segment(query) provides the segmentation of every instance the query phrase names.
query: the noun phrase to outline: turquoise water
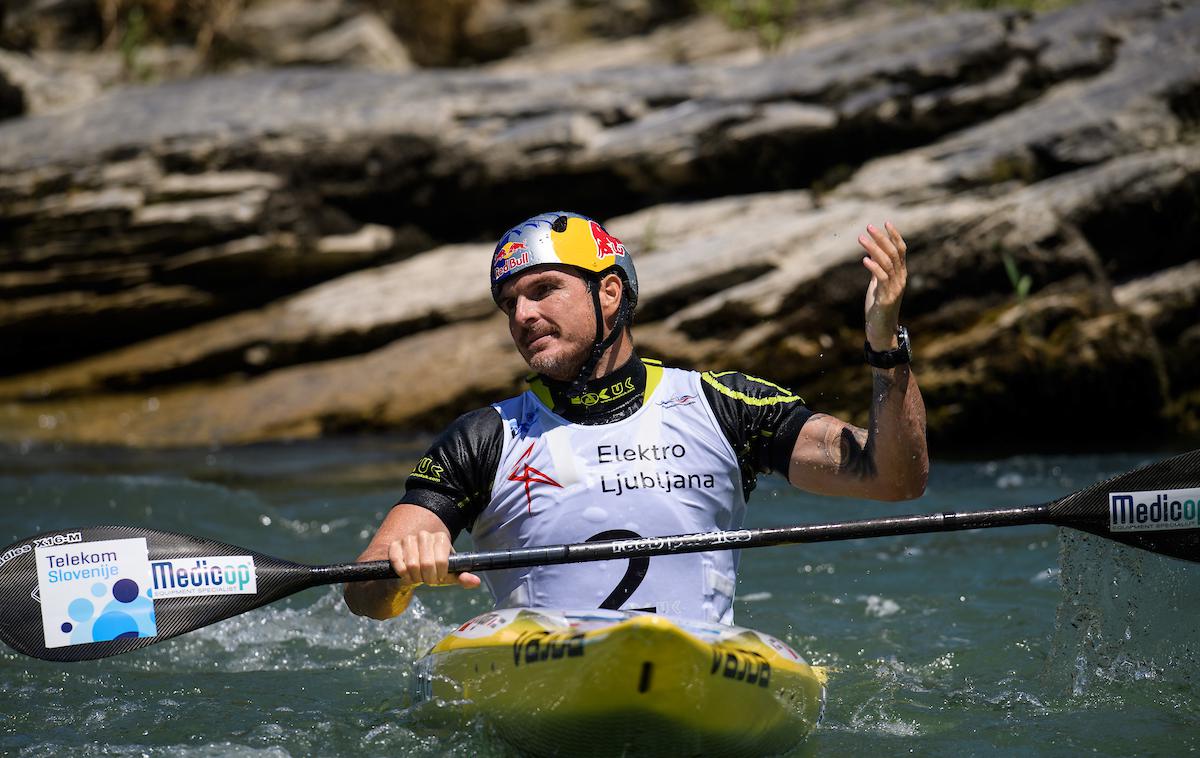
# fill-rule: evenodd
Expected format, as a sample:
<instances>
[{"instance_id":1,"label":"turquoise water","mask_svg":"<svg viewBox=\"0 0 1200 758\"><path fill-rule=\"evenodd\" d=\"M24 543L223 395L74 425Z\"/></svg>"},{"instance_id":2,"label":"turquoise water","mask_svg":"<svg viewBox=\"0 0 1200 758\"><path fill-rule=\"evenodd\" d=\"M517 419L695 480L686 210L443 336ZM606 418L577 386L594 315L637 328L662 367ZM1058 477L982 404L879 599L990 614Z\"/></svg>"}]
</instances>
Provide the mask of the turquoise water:
<instances>
[{"instance_id":1,"label":"turquoise water","mask_svg":"<svg viewBox=\"0 0 1200 758\"><path fill-rule=\"evenodd\" d=\"M1200 749L1200 566L1120 547L1104 540L1042 526L758 549L743 554L736 621L785 639L814 662L834 667L824 723L796 755L837 756L880 752L925 755L1182 755ZM416 658L451 627L489 607L484 594L451 589L424 589L406 616L385 624L359 619L346 612L335 589L323 587L130 655L59 666L0 649L0 754L103 756L516 755L479 723L461 725L451 712L410 710L406 686ZM420 447L391 438L207 451L152 453L5 449L0 454L0 546L44 530L108 523L133 524L206 536L293 560L317 564L353 559L395 497ZM864 518L886 513L962 510L1047 501L1167 454L1078 457L1025 457L976 462L934 462L929 490L919 502L894 505L819 498L792 491L775 478L764 479L751 502L749 527Z\"/></svg>"}]
</instances>

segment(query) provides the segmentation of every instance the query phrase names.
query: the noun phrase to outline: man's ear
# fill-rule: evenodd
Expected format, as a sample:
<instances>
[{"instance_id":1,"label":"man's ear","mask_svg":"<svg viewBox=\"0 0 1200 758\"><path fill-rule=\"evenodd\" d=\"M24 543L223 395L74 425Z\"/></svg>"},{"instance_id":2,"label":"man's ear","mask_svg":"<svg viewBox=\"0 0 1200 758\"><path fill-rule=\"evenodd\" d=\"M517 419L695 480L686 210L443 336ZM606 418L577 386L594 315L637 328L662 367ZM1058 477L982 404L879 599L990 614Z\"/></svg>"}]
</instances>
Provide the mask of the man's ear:
<instances>
[{"instance_id":1,"label":"man's ear","mask_svg":"<svg viewBox=\"0 0 1200 758\"><path fill-rule=\"evenodd\" d=\"M599 283L599 293L601 306L607 320L615 316L621 302L624 284L621 278L616 274L611 273L604 276Z\"/></svg>"}]
</instances>

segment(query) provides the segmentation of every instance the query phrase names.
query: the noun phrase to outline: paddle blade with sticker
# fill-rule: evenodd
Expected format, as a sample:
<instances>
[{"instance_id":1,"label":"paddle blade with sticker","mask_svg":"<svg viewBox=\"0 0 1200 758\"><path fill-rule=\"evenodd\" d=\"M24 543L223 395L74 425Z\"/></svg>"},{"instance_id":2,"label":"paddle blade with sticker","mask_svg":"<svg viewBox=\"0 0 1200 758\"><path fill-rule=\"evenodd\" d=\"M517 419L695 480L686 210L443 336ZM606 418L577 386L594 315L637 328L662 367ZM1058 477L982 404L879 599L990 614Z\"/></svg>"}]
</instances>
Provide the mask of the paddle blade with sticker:
<instances>
[{"instance_id":1,"label":"paddle blade with sticker","mask_svg":"<svg viewBox=\"0 0 1200 758\"><path fill-rule=\"evenodd\" d=\"M1200 561L1200 450L1193 450L1116 476L1048 504L1049 523L1081 530L1146 550L1189 561Z\"/></svg>"},{"instance_id":2,"label":"paddle blade with sticker","mask_svg":"<svg viewBox=\"0 0 1200 758\"><path fill-rule=\"evenodd\" d=\"M133 527L103 526L49 532L22 540L0 551L0 640L21 653L54 662L96 659L128 652L196 629L261 606L322 582L308 567L219 542L192 536Z\"/></svg>"}]
</instances>

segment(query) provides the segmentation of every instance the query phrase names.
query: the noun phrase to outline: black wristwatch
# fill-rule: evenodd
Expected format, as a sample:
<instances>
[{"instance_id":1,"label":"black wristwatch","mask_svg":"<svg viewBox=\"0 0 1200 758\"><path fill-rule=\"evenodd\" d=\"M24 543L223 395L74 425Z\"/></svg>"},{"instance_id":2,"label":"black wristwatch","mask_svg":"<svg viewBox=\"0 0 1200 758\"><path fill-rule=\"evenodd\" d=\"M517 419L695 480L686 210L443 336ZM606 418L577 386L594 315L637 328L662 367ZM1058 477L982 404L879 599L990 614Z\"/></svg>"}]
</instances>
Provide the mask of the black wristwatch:
<instances>
[{"instance_id":1,"label":"black wristwatch","mask_svg":"<svg viewBox=\"0 0 1200 758\"><path fill-rule=\"evenodd\" d=\"M907 328L901 325L897 330L898 348L884 351L873 351L868 340L864 342L865 361L874 368L889 369L898 365L910 363L912 354Z\"/></svg>"}]
</instances>

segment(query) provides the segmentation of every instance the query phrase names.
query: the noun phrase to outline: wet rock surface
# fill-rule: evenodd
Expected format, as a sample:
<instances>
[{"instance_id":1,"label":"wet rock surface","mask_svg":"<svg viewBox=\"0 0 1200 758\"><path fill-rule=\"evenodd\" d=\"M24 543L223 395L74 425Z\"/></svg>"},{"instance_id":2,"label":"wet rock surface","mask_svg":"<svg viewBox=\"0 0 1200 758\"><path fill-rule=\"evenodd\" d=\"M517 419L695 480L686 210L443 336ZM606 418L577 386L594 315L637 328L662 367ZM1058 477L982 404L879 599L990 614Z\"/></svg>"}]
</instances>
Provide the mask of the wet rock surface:
<instances>
[{"instance_id":1,"label":"wet rock surface","mask_svg":"<svg viewBox=\"0 0 1200 758\"><path fill-rule=\"evenodd\" d=\"M1037 17L1006 11L909 18L821 37L748 62L662 63L533 72L526 61L474 70L409 70L395 47L347 42L356 53L393 56L376 70L302 67L111 90L83 103L0 121L0 437L146 445L212 444L382 428L431 429L462 411L520 388L523 368L491 303L485 279L492 241L511 223L548 208L569 207L598 217L636 253L642 292L635 335L643 353L683 365L747 370L793 386L816 408L865 422L871 380L861 361L863 295L868 278L855 239L865 224L893 220L909 240L911 275L903 316L913 335L934 443L1000 443L1032 434L1049 447L1110 434L1114 408L1121 414L1121 443L1200 430L1200 334L1196 327L1200 212L1200 3L1101 1ZM339 29L357 17L313 7L305 29ZM645 5L658 21L674 19L670 4ZM262 39L279 56L288 42ZM0 109L7 82L0 58Z\"/></svg>"}]
</instances>

